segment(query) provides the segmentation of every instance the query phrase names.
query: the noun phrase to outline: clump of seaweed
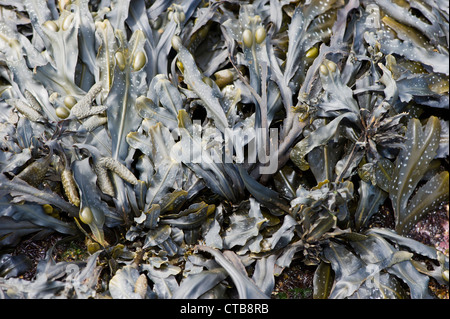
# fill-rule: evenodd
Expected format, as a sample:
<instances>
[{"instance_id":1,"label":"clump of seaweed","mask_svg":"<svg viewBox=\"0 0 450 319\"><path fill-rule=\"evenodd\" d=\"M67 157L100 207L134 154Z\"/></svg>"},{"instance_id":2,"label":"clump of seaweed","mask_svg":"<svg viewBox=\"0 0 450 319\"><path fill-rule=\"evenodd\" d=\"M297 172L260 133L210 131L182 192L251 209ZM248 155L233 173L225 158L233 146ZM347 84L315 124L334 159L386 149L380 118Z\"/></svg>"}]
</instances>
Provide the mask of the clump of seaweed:
<instances>
[{"instance_id":1,"label":"clump of seaweed","mask_svg":"<svg viewBox=\"0 0 450 319\"><path fill-rule=\"evenodd\" d=\"M0 298L271 298L275 293L275 279L294 263L314 269L312 298L435 298L430 282L448 286L448 252L411 238L411 231L425 216L448 205L448 174L449 6L445 1L322 0L184 1L87 1L1 0L0 13ZM50 248L37 265L32 278L21 278L33 265L28 256L13 253L20 242L45 239L54 232L63 238ZM84 240L87 252L85 260L56 260L55 251L60 243ZM371 221L391 206L395 225L374 225Z\"/></svg>"}]
</instances>

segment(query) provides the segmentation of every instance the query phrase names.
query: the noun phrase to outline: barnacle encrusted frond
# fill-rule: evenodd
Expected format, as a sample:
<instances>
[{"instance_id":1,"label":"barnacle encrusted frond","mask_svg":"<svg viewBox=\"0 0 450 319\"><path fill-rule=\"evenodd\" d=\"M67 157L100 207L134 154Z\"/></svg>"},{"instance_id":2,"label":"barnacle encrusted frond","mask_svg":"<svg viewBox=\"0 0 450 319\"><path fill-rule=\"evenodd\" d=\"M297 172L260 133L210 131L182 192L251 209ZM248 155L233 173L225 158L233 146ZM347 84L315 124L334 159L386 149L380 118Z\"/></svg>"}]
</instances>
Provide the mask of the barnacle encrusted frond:
<instances>
[{"instance_id":1,"label":"barnacle encrusted frond","mask_svg":"<svg viewBox=\"0 0 450 319\"><path fill-rule=\"evenodd\" d=\"M96 115L104 112L107 108L107 106L100 105L91 107L92 102L96 97L102 90L103 86L101 82L100 82L93 85L84 97L77 102L71 109L72 114L79 119L83 119L87 117L92 115Z\"/></svg>"},{"instance_id":2,"label":"barnacle encrusted frond","mask_svg":"<svg viewBox=\"0 0 450 319\"><path fill-rule=\"evenodd\" d=\"M78 194L78 190L75 183L72 172L68 169L64 168L61 172L61 179L65 193L69 201L69 202L78 207L80 204L80 199Z\"/></svg>"},{"instance_id":3,"label":"barnacle encrusted frond","mask_svg":"<svg viewBox=\"0 0 450 319\"><path fill-rule=\"evenodd\" d=\"M95 164L94 169L97 175L99 185L103 192L111 196L114 196L114 189L107 172L108 170L116 174L126 181L133 185L138 184L138 180L131 171L126 168L123 164L118 161L108 157L104 157L97 160Z\"/></svg>"}]
</instances>

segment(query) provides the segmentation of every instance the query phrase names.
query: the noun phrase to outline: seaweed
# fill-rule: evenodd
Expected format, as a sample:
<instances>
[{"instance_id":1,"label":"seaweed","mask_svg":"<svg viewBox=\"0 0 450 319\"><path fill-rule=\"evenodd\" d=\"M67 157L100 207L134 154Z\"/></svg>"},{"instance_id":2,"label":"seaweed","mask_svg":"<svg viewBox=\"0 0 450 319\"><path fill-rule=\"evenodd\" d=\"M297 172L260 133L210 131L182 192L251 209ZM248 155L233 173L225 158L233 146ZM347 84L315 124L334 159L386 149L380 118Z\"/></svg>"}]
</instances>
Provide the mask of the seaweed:
<instances>
[{"instance_id":1,"label":"seaweed","mask_svg":"<svg viewBox=\"0 0 450 319\"><path fill-rule=\"evenodd\" d=\"M448 254L410 237L419 220L448 206L448 28L448 5L442 1L315 0L193 1L101 1L91 0L57 1L27 0L22 2L0 1L0 256L0 298L125 298L129 299L204 298L271 298L284 271L300 263L314 270L312 298L436 298L430 287L434 282L448 286ZM55 260L53 244L43 260L35 261L13 251L24 240L45 239L54 232L65 241L82 238L86 245L86 260L73 262ZM30 269L30 262L39 262L35 273L28 279L19 277ZM393 216L393 225L382 221L385 215Z\"/></svg>"},{"instance_id":2,"label":"seaweed","mask_svg":"<svg viewBox=\"0 0 450 319\"><path fill-rule=\"evenodd\" d=\"M393 203L394 211L396 215L396 231L400 234L406 235L413 225L414 222L418 220L431 210L446 201L448 197L448 172L441 172L431 177L425 184L418 188L418 184L424 179L424 175L428 171L430 163L435 156L438 145L440 127L439 120L435 117L430 117L424 128L417 119L410 120L406 134L407 139L405 144L405 148L400 152L394 164L387 161L382 161L377 164L378 168L376 169L377 181L380 186L388 187L389 196ZM392 170L392 175L388 174Z\"/></svg>"}]
</instances>

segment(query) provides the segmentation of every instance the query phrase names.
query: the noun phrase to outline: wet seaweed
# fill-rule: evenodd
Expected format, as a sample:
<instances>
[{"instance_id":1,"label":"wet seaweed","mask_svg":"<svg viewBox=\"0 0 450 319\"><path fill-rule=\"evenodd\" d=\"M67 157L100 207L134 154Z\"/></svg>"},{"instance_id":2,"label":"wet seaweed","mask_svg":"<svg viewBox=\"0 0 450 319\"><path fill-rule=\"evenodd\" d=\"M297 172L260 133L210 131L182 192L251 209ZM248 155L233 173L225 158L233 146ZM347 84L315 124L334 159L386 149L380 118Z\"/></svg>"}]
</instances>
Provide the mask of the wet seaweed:
<instances>
[{"instance_id":1,"label":"wet seaweed","mask_svg":"<svg viewBox=\"0 0 450 319\"><path fill-rule=\"evenodd\" d=\"M410 232L421 219L448 204L448 56L448 5L445 1L401 2L355 0L153 1L14 1L2 0L0 10L0 298L115 298L138 299L173 298L270 298L276 295L276 277L296 263L314 269L312 298L436 298L429 288L431 280L448 286L448 253L410 238ZM51 234L86 241L87 258L83 261L57 261L53 253L56 243L39 262L32 278L20 277L30 269L30 257L10 252L23 241L45 238ZM391 206L395 225L374 225L373 220Z\"/></svg>"}]
</instances>

